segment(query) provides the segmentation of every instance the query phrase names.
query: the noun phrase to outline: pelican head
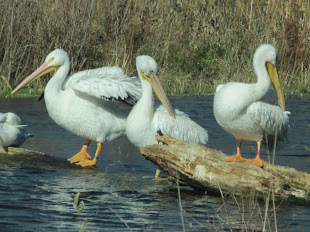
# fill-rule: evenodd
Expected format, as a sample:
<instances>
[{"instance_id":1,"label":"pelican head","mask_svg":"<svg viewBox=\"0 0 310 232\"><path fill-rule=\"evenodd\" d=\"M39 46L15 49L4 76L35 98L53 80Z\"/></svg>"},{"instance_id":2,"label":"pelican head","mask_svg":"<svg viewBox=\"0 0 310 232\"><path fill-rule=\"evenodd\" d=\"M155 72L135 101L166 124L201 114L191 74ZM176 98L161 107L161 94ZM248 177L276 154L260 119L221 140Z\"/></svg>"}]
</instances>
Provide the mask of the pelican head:
<instances>
[{"instance_id":1,"label":"pelican head","mask_svg":"<svg viewBox=\"0 0 310 232\"><path fill-rule=\"evenodd\" d=\"M138 56L136 59L136 65L139 77L142 84L142 86L147 85L150 83L156 94L170 115L174 118L175 118L175 116L171 106L171 104L162 86L158 76L158 65L156 61L151 57L150 56L142 55L143 56Z\"/></svg>"},{"instance_id":2,"label":"pelican head","mask_svg":"<svg viewBox=\"0 0 310 232\"><path fill-rule=\"evenodd\" d=\"M20 117L15 114L16 113L8 112L7 114L6 123L10 124L11 125L21 125L21 121Z\"/></svg>"},{"instance_id":3,"label":"pelican head","mask_svg":"<svg viewBox=\"0 0 310 232\"><path fill-rule=\"evenodd\" d=\"M253 57L253 63L255 71L256 72L258 71L256 70L259 66L259 62L260 63L263 61L268 62L276 66L277 52L276 48L269 44L261 44L256 50Z\"/></svg>"},{"instance_id":4,"label":"pelican head","mask_svg":"<svg viewBox=\"0 0 310 232\"><path fill-rule=\"evenodd\" d=\"M13 94L26 85L37 78L38 78L46 74L59 68L64 64L69 61L69 57L67 53L62 49L56 49L50 53L46 58L44 63L35 71L23 81L10 93Z\"/></svg>"},{"instance_id":5,"label":"pelican head","mask_svg":"<svg viewBox=\"0 0 310 232\"><path fill-rule=\"evenodd\" d=\"M261 44L257 49L254 55L253 60L254 71L255 71L257 77L261 76L260 74L261 70L267 70L269 76L272 84L276 92L278 99L278 103L282 110L285 111L285 104L284 97L279 80L277 69L276 70L277 51L272 45L268 44Z\"/></svg>"}]
</instances>

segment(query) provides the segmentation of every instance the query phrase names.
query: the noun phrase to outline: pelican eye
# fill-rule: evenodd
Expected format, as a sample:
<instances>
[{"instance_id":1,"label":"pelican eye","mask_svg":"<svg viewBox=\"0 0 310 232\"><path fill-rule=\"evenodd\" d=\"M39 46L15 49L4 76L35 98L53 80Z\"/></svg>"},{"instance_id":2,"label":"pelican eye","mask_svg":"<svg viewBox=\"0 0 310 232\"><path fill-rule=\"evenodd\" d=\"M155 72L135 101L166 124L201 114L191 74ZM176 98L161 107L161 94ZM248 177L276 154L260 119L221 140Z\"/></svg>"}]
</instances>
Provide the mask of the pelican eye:
<instances>
[{"instance_id":1,"label":"pelican eye","mask_svg":"<svg viewBox=\"0 0 310 232\"><path fill-rule=\"evenodd\" d=\"M48 62L49 64L53 62L55 58L53 56Z\"/></svg>"},{"instance_id":2,"label":"pelican eye","mask_svg":"<svg viewBox=\"0 0 310 232\"><path fill-rule=\"evenodd\" d=\"M155 75L155 72L152 70L150 70L151 77L152 79Z\"/></svg>"}]
</instances>

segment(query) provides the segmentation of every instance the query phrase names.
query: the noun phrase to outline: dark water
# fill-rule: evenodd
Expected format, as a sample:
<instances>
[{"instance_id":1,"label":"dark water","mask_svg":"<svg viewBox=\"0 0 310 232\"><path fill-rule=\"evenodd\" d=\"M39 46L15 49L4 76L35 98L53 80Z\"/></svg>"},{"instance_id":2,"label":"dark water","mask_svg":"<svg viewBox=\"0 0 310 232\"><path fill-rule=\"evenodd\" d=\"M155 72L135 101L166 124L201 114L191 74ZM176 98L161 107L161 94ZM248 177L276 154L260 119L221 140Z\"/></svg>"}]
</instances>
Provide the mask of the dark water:
<instances>
[{"instance_id":1,"label":"dark water","mask_svg":"<svg viewBox=\"0 0 310 232\"><path fill-rule=\"evenodd\" d=\"M177 185L167 181L159 182L142 177L154 175L156 166L148 161L123 137L105 144L97 168L70 168L53 163L19 162L0 162L0 231L78 231L82 222L86 220L86 229L96 231L184 231L262 231L262 226L264 219L264 203L239 199L225 199L205 193L195 191L188 187L180 187L182 212L178 199ZM49 118L44 103L37 103L37 99L21 99L19 100L0 100L0 112L16 112L28 126L28 131L35 136L27 140L22 147L43 152L61 158L68 158L80 150L84 139L71 134L58 126ZM287 101L287 109L291 111L291 128L289 134L289 141L280 145L277 150L275 163L290 166L299 170L310 172L310 99L303 99L291 97ZM212 112L213 96L185 97L171 99L173 106L185 111L194 120L209 130L210 147L219 149L228 154L234 153L236 142L233 137L225 132L217 125ZM310 207L289 205L277 203L276 219L278 231L310 231ZM80 215L73 209L71 194L81 192L80 199L84 201L85 207ZM275 222L271 208L267 215L266 231L275 231ZM255 143L243 142L243 154L255 154L256 148ZM263 159L268 159L268 148L262 147ZM96 144L92 144L89 154L94 154Z\"/></svg>"}]
</instances>

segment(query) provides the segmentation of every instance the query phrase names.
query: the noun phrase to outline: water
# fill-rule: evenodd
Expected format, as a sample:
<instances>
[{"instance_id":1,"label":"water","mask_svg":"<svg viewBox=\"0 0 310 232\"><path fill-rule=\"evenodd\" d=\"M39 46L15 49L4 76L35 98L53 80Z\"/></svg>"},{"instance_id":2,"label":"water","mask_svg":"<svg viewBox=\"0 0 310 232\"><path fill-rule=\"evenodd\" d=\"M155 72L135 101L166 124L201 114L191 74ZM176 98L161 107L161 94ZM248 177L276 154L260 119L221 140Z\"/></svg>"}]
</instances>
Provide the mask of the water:
<instances>
[{"instance_id":1,"label":"water","mask_svg":"<svg viewBox=\"0 0 310 232\"><path fill-rule=\"evenodd\" d=\"M86 221L86 229L96 231L183 231L182 215L184 219L184 230L189 231L261 231L264 217L264 204L246 200L225 198L209 195L203 192L198 192L188 187L181 187L182 208L185 212L181 215L176 184L167 181L159 182L143 177L153 175L157 167L144 158L128 141L126 136L105 144L99 162L95 168L74 168L54 162L48 163L26 160L10 162L0 162L0 231L78 231L82 222ZM28 126L28 131L35 136L26 141L23 147L43 152L64 159L68 158L80 150L84 139L71 134L55 124L48 116L44 102L38 103L36 99L16 99L14 100L0 100L0 112L6 112L11 111L17 113ZM276 163L292 167L304 171L310 172L310 146L309 142L310 128L310 98L304 99L290 97L287 101L287 109L291 111L291 128L289 132L289 141L280 145L277 151ZM221 150L228 154L234 153L236 148L236 141L216 124L212 110L213 96L171 98L172 105L184 111L198 123L209 130L210 147ZM305 206L296 206L283 203L276 209L278 231L309 231L310 225L310 208ZM79 216L73 207L71 194L81 193L80 199L84 201L85 207ZM251 142L244 142L242 151L245 156L249 157L254 155L256 150L256 144ZM266 230L271 231L275 230L273 214L270 210ZM263 159L268 159L267 148L262 147ZM93 143L89 150L90 154L94 154L96 147Z\"/></svg>"}]
</instances>

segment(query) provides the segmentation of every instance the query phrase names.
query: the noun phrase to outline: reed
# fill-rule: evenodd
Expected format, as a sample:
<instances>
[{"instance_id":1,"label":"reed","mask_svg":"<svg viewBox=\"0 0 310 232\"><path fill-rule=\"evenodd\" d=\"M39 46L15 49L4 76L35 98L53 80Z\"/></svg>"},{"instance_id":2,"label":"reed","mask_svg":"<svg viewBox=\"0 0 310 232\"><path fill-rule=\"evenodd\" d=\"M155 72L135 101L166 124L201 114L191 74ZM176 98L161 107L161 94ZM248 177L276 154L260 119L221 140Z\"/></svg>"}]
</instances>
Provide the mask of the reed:
<instances>
[{"instance_id":1,"label":"reed","mask_svg":"<svg viewBox=\"0 0 310 232\"><path fill-rule=\"evenodd\" d=\"M62 0L50 1L46 0L10 1L0 1L0 78L0 92L7 92L40 65L48 53L56 48L62 48L69 52L72 64L71 72L109 65L119 65L130 75L135 76L135 56L143 54L152 55L159 62L161 79L165 88L170 95L197 94L213 93L217 84L233 81L256 82L252 66L252 57L256 48L262 43L270 43L276 46L279 52L278 71L286 94L296 94L309 93L310 81L310 66L309 62L310 48L309 19L310 2L301 0L278 1L246 0L227 1L217 0L202 0L192 1L170 0L147 1L139 0L108 0L104 1ZM43 79L34 83L32 87L42 90L47 81Z\"/></svg>"}]
</instances>

